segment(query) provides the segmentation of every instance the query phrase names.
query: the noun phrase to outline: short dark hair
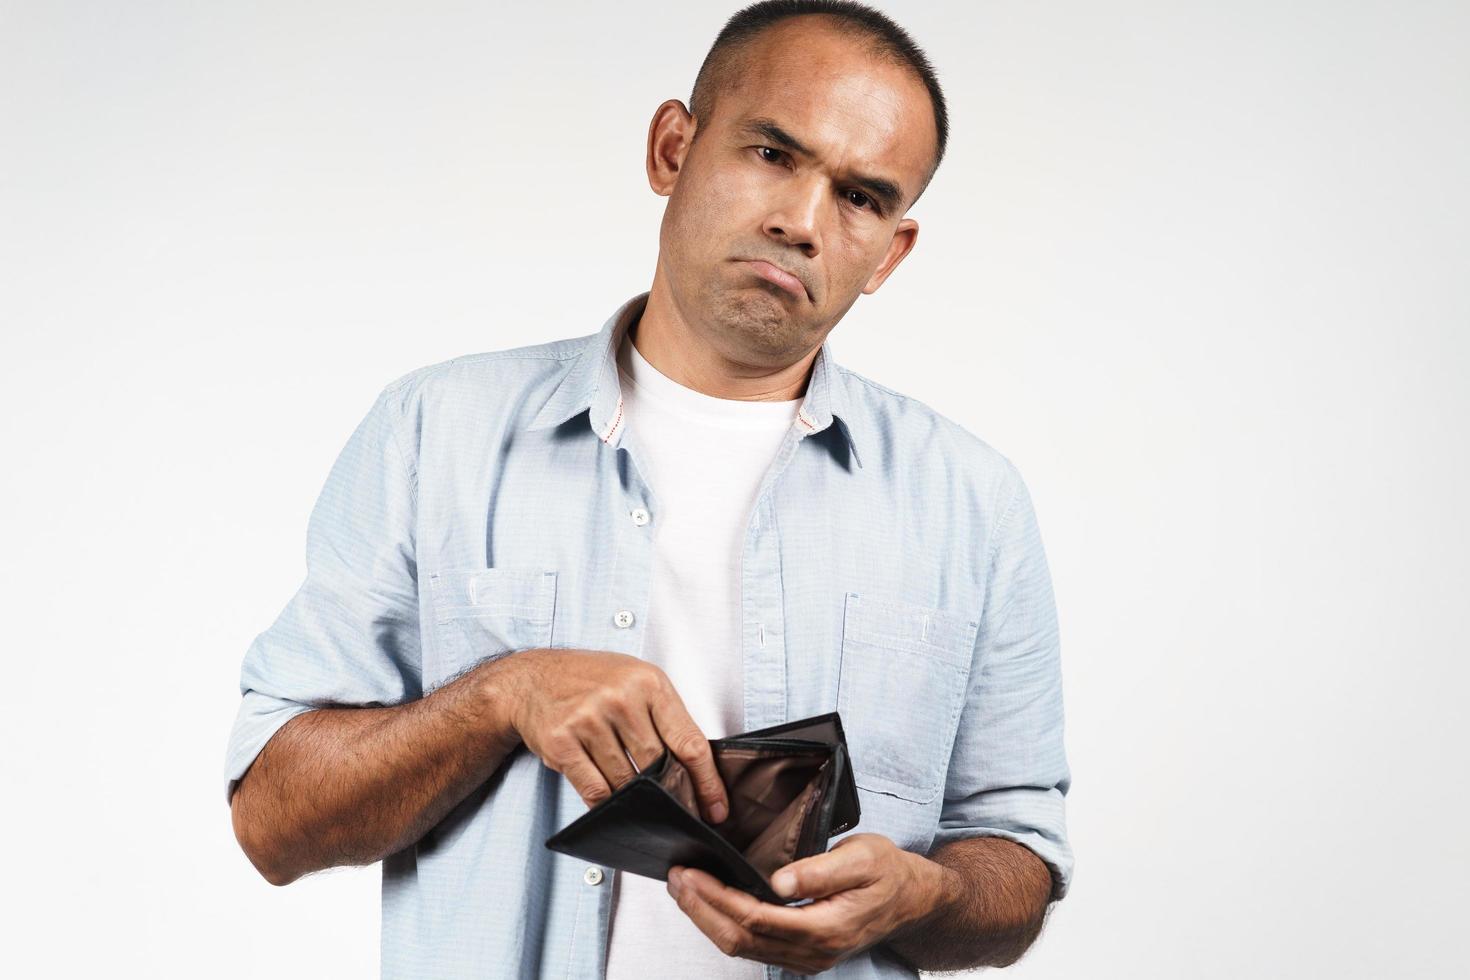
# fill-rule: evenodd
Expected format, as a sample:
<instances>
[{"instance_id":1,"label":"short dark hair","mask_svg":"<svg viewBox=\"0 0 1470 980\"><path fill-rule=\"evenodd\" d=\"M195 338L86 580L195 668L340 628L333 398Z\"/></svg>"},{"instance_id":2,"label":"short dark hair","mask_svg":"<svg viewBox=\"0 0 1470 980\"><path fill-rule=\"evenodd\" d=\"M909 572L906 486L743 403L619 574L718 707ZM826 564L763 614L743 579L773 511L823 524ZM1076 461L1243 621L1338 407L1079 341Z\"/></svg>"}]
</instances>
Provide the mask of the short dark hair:
<instances>
[{"instance_id":1,"label":"short dark hair","mask_svg":"<svg viewBox=\"0 0 1470 980\"><path fill-rule=\"evenodd\" d=\"M924 191L943 157L947 143L948 117L945 100L934 69L924 53L906 31L881 12L851 0L763 0L740 10L729 19L717 36L699 69L688 106L701 125L712 116L717 95L728 83L730 70L747 44L767 28L783 20L804 15L821 15L828 19L833 29L867 43L871 52L911 69L925 85L931 99L937 135L937 144L934 159L914 200Z\"/></svg>"}]
</instances>

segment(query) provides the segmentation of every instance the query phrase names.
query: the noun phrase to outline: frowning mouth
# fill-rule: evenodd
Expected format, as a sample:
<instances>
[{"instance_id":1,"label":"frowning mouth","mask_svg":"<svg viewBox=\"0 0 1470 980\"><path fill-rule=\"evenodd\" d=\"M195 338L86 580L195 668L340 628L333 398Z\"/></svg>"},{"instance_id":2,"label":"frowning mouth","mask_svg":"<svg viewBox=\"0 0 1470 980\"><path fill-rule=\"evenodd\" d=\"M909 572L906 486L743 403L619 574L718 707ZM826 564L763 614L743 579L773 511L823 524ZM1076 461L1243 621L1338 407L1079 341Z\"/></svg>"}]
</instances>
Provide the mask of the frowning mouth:
<instances>
[{"instance_id":1,"label":"frowning mouth","mask_svg":"<svg viewBox=\"0 0 1470 980\"><path fill-rule=\"evenodd\" d=\"M739 260L755 274L768 281L780 286L796 297L806 299L811 298L802 280L781 268L767 261L757 259L755 260Z\"/></svg>"}]
</instances>

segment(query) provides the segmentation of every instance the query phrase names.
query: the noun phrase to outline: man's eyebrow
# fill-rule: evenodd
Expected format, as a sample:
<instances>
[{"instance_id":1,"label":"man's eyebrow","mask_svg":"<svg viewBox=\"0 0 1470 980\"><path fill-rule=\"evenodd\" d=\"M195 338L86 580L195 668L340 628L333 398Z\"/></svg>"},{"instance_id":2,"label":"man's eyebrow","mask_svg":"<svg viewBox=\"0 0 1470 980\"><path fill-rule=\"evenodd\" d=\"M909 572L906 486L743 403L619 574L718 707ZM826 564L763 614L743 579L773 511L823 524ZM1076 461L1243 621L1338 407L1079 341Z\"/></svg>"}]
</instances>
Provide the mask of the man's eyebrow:
<instances>
[{"instance_id":1,"label":"man's eyebrow","mask_svg":"<svg viewBox=\"0 0 1470 980\"><path fill-rule=\"evenodd\" d=\"M741 132L747 135L761 137L784 149L810 157L816 156L811 150L769 118L754 118L746 121L741 128ZM882 177L854 173L848 176L853 183L881 202L885 212L895 209L904 201L903 191L895 181Z\"/></svg>"}]
</instances>

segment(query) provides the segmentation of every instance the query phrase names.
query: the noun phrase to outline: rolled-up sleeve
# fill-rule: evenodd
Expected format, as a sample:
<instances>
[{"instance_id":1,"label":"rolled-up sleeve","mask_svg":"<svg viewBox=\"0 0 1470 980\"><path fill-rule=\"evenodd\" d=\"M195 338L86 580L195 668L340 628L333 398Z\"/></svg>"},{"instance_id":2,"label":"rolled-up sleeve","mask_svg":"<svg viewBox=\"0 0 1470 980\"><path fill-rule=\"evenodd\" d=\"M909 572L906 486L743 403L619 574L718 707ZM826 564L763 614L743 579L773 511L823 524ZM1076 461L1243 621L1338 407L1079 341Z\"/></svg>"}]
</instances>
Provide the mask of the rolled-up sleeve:
<instances>
[{"instance_id":1,"label":"rolled-up sleeve","mask_svg":"<svg viewBox=\"0 0 1470 980\"><path fill-rule=\"evenodd\" d=\"M254 638L244 658L240 684L242 699L228 741L225 766L226 800L268 740L291 718L318 707L398 704L421 695L421 664L414 528L417 472L402 449L402 379L383 389L338 456L311 513L307 527L306 577L271 626Z\"/></svg>"},{"instance_id":2,"label":"rolled-up sleeve","mask_svg":"<svg viewBox=\"0 0 1470 980\"><path fill-rule=\"evenodd\" d=\"M978 836L999 836L1026 846L1045 862L1052 875L1051 901L1061 900L1069 889L1074 859L1066 833L1065 798L1071 783L1064 745L1063 698L1057 614L1049 570L1030 493L1016 472L989 550L988 577L966 704L963 708L949 767L935 846Z\"/></svg>"}]
</instances>

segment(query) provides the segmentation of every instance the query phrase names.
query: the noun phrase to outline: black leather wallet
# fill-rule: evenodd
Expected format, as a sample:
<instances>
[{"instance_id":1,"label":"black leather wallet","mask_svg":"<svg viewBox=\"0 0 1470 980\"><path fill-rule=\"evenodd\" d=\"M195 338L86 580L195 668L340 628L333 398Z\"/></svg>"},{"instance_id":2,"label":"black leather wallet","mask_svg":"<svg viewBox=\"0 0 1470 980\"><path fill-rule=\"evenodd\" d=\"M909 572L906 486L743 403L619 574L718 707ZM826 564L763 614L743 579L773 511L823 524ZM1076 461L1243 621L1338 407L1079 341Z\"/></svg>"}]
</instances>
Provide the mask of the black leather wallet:
<instances>
[{"instance_id":1,"label":"black leather wallet","mask_svg":"<svg viewBox=\"0 0 1470 980\"><path fill-rule=\"evenodd\" d=\"M728 884L770 903L788 904L770 888L769 877L786 863L826 850L829 837L858 825L860 809L839 715L835 712L709 741L730 805L729 816L721 824L710 824L701 817L690 772L667 748L661 756L613 793L546 840L546 848L647 877L666 880L671 865L701 868Z\"/></svg>"}]
</instances>

